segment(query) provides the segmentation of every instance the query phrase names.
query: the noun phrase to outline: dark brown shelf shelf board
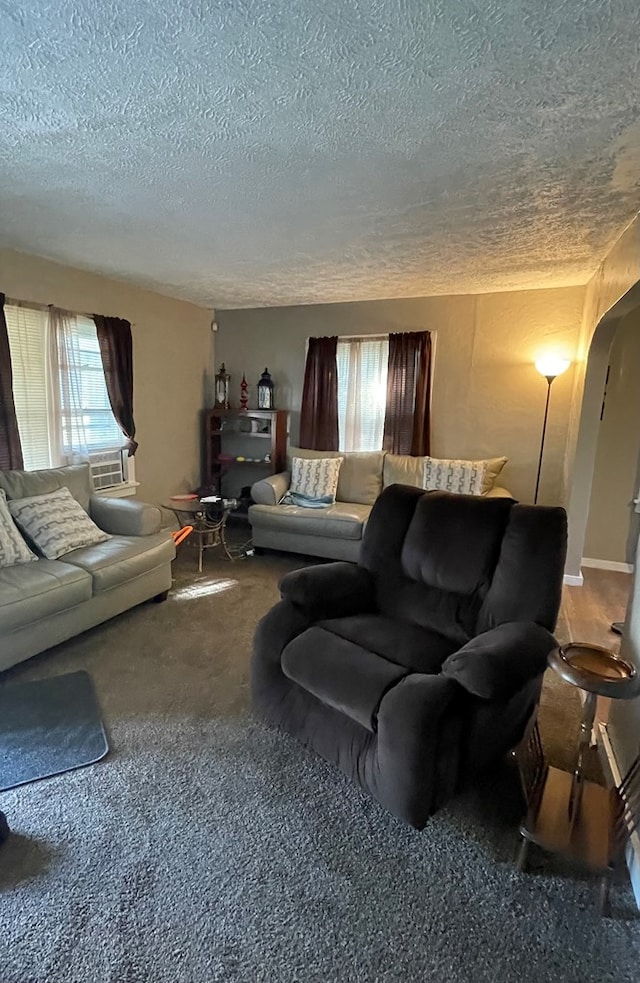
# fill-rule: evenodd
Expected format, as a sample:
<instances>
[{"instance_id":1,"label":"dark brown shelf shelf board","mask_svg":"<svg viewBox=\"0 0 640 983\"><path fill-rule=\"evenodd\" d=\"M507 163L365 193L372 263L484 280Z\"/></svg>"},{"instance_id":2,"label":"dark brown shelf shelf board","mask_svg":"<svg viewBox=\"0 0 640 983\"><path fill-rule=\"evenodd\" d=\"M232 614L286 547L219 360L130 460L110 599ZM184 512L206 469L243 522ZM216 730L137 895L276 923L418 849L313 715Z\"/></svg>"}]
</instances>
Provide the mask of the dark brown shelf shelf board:
<instances>
[{"instance_id":1,"label":"dark brown shelf shelf board","mask_svg":"<svg viewBox=\"0 0 640 983\"><path fill-rule=\"evenodd\" d=\"M242 461L233 460L229 461L213 461L214 466L222 467L226 466L228 467L236 465L247 465L271 467L271 462L263 461L250 461L246 460Z\"/></svg>"},{"instance_id":2,"label":"dark brown shelf shelf board","mask_svg":"<svg viewBox=\"0 0 640 983\"><path fill-rule=\"evenodd\" d=\"M222 409L212 408L206 411L213 416L235 416L244 417L253 416L257 418L268 418L280 411L274 409L249 409L244 410L238 409Z\"/></svg>"},{"instance_id":3,"label":"dark brown shelf shelf board","mask_svg":"<svg viewBox=\"0 0 640 983\"><path fill-rule=\"evenodd\" d=\"M271 440L272 436L270 433L252 433L248 431L222 430L213 430L209 432L211 436L225 436L230 435L244 437L250 437L254 438L256 437Z\"/></svg>"}]
</instances>

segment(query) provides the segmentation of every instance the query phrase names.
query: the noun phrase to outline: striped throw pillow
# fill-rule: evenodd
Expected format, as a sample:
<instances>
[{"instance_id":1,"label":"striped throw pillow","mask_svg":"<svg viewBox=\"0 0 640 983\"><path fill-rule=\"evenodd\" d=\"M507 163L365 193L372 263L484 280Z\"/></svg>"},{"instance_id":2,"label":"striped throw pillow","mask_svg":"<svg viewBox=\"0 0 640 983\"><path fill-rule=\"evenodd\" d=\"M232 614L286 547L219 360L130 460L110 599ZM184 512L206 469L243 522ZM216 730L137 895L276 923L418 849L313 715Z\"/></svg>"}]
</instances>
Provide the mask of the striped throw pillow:
<instances>
[{"instance_id":1,"label":"striped throw pillow","mask_svg":"<svg viewBox=\"0 0 640 983\"><path fill-rule=\"evenodd\" d=\"M76 501L66 486L47 494L9 501L9 510L20 528L46 558L54 560L73 550L103 542L111 538L92 521L80 504Z\"/></svg>"},{"instance_id":2,"label":"striped throw pillow","mask_svg":"<svg viewBox=\"0 0 640 983\"><path fill-rule=\"evenodd\" d=\"M426 456L424 464L423 487L427 490L441 490L461 494L482 495L487 467L487 461L475 461L436 459Z\"/></svg>"},{"instance_id":3,"label":"striped throw pillow","mask_svg":"<svg viewBox=\"0 0 640 983\"><path fill-rule=\"evenodd\" d=\"M292 504L314 508L332 505L335 500L342 457L306 459L294 457L292 461L292 472L290 488L282 501L286 504Z\"/></svg>"},{"instance_id":4,"label":"striped throw pillow","mask_svg":"<svg viewBox=\"0 0 640 983\"><path fill-rule=\"evenodd\" d=\"M12 517L7 504L6 493L0 488L0 568L4 568L33 561L37 559L35 555L28 547L21 535Z\"/></svg>"}]
</instances>

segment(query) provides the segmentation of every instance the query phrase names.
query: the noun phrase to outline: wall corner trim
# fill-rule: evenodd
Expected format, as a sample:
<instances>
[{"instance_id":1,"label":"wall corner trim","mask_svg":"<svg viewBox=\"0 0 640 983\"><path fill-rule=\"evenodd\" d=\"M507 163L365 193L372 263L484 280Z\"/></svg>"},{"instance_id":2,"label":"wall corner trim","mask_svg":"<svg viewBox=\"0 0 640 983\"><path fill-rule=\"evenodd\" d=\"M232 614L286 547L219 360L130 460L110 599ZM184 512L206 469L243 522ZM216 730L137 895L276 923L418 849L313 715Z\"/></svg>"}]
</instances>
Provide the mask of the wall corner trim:
<instances>
[{"instance_id":1,"label":"wall corner trim","mask_svg":"<svg viewBox=\"0 0 640 983\"><path fill-rule=\"evenodd\" d=\"M563 584L567 586L573 586L582 587L584 582L584 578L581 570L577 575L569 574L564 574L563 580Z\"/></svg>"},{"instance_id":2,"label":"wall corner trim","mask_svg":"<svg viewBox=\"0 0 640 983\"><path fill-rule=\"evenodd\" d=\"M634 568L633 564L616 561L601 560L596 558L583 557L581 562L583 566L592 568L625 573L633 573Z\"/></svg>"}]
</instances>

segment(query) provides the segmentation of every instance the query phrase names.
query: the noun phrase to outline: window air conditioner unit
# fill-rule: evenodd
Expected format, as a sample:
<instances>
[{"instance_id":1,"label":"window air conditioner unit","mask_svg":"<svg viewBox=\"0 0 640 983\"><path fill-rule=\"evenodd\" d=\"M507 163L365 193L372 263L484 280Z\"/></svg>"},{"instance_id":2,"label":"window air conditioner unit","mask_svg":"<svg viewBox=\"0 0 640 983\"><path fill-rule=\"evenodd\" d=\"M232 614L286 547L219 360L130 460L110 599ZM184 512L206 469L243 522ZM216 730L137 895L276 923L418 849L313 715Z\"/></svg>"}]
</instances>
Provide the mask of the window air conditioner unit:
<instances>
[{"instance_id":1,"label":"window air conditioner unit","mask_svg":"<svg viewBox=\"0 0 640 983\"><path fill-rule=\"evenodd\" d=\"M117 449L101 452L93 452L89 454L89 460L94 486L97 491L124 483L127 479L126 475L125 450Z\"/></svg>"}]
</instances>

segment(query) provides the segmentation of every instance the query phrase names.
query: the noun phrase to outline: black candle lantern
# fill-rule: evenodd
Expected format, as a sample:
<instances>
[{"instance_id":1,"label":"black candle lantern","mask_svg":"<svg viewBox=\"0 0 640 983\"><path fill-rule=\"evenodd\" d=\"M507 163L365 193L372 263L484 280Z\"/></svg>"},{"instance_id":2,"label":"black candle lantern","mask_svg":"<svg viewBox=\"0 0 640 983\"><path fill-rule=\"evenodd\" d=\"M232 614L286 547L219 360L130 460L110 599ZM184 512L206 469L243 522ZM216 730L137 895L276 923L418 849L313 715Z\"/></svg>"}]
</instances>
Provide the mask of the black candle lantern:
<instances>
[{"instance_id":1,"label":"black candle lantern","mask_svg":"<svg viewBox=\"0 0 640 983\"><path fill-rule=\"evenodd\" d=\"M224 362L222 363L219 371L215 376L215 408L225 409L229 409L229 388L230 376L226 371Z\"/></svg>"},{"instance_id":2,"label":"black candle lantern","mask_svg":"<svg viewBox=\"0 0 640 983\"><path fill-rule=\"evenodd\" d=\"M258 409L273 409L274 404L273 391L273 382L267 368L266 367L258 383L257 389L258 399Z\"/></svg>"}]
</instances>

